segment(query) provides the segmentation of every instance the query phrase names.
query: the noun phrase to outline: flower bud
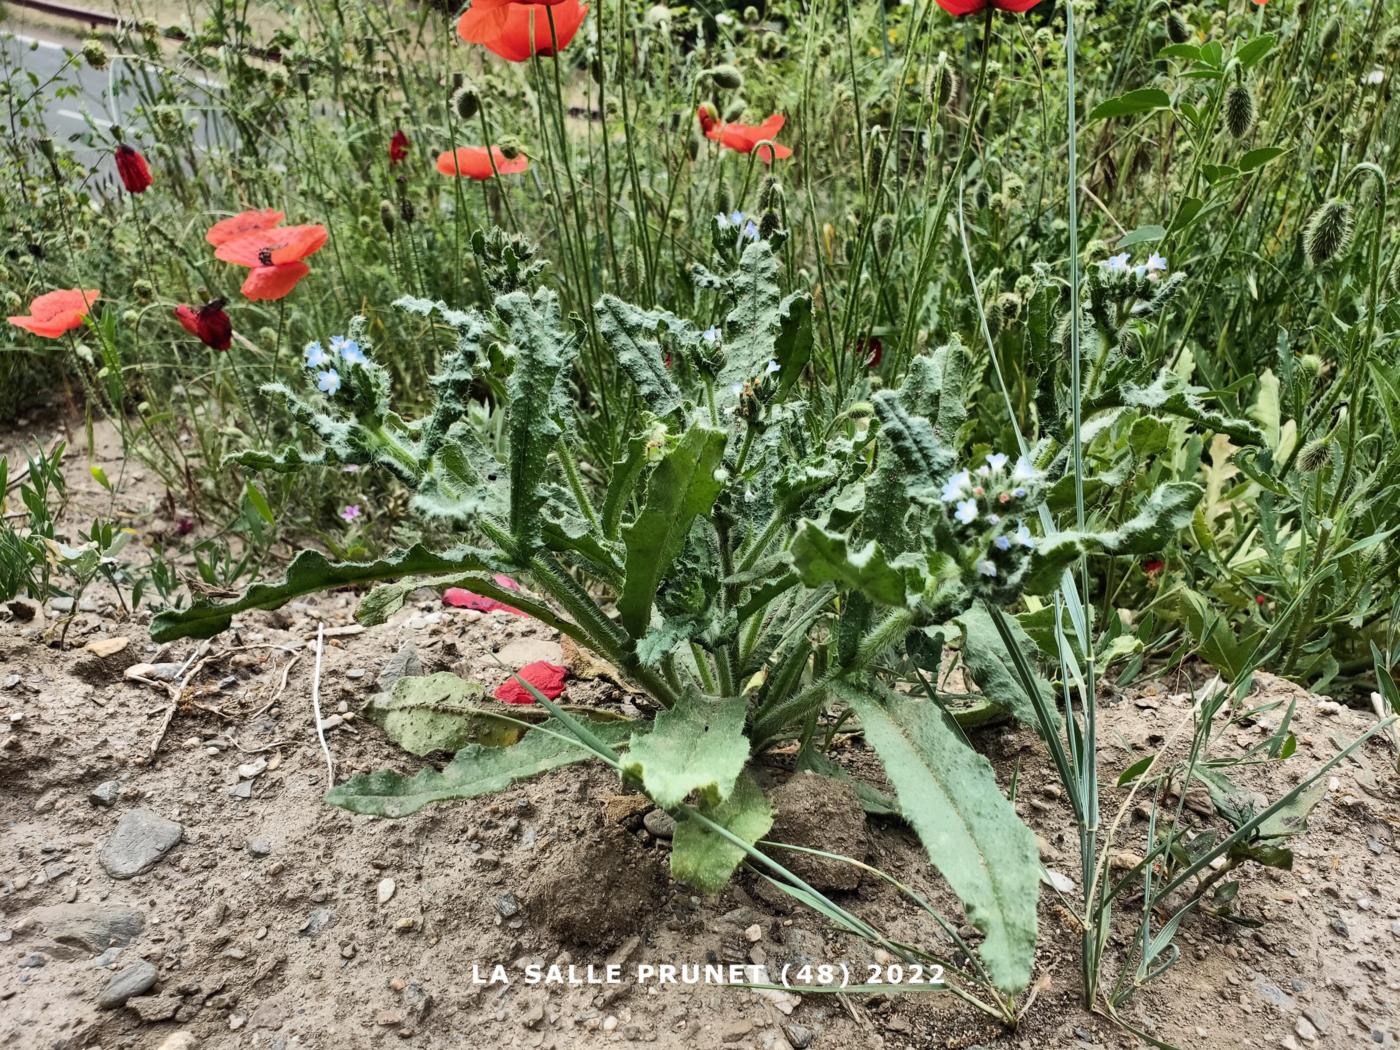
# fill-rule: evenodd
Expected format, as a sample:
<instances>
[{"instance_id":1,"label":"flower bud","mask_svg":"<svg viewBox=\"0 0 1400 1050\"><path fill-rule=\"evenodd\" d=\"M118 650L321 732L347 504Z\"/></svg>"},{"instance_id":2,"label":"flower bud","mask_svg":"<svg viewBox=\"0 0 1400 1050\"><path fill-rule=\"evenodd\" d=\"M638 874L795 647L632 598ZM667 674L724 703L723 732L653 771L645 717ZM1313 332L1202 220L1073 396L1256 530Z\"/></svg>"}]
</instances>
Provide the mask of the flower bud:
<instances>
[{"instance_id":1,"label":"flower bud","mask_svg":"<svg viewBox=\"0 0 1400 1050\"><path fill-rule=\"evenodd\" d=\"M1314 213L1307 226L1305 233L1305 247L1310 260L1316 266L1322 265L1345 251L1349 245L1353 229L1352 209L1349 203L1339 198L1331 198Z\"/></svg>"},{"instance_id":2,"label":"flower bud","mask_svg":"<svg viewBox=\"0 0 1400 1050\"><path fill-rule=\"evenodd\" d=\"M880 258L885 259L889 257L894 247L896 228L894 216L890 214L882 214L877 218L873 232L873 240L876 251Z\"/></svg>"},{"instance_id":3,"label":"flower bud","mask_svg":"<svg viewBox=\"0 0 1400 1050\"><path fill-rule=\"evenodd\" d=\"M772 210L762 213L759 224L759 234L762 240L770 240L780 227L780 220L778 214Z\"/></svg>"},{"instance_id":4,"label":"flower bud","mask_svg":"<svg viewBox=\"0 0 1400 1050\"><path fill-rule=\"evenodd\" d=\"M475 85L468 83L456 90L452 97L452 107L459 119L465 122L470 121L475 117L480 108L480 98Z\"/></svg>"},{"instance_id":5,"label":"flower bud","mask_svg":"<svg viewBox=\"0 0 1400 1050\"><path fill-rule=\"evenodd\" d=\"M1331 457L1332 438L1328 435L1308 443L1299 453L1298 462L1301 469L1308 472L1312 472L1320 469L1328 463Z\"/></svg>"},{"instance_id":6,"label":"flower bud","mask_svg":"<svg viewBox=\"0 0 1400 1050\"><path fill-rule=\"evenodd\" d=\"M740 90L743 85L743 77L739 69L729 63L710 68L707 72L712 82L718 87L725 90Z\"/></svg>"},{"instance_id":7,"label":"flower bud","mask_svg":"<svg viewBox=\"0 0 1400 1050\"><path fill-rule=\"evenodd\" d=\"M403 222L407 225L411 225L414 221L416 213L414 206L410 200L406 198L400 201L399 210L399 214Z\"/></svg>"},{"instance_id":8,"label":"flower bud","mask_svg":"<svg viewBox=\"0 0 1400 1050\"><path fill-rule=\"evenodd\" d=\"M101 42L95 38L88 38L82 45L82 55L88 66L95 70L103 70L107 68L109 61L107 51Z\"/></svg>"},{"instance_id":9,"label":"flower bud","mask_svg":"<svg viewBox=\"0 0 1400 1050\"><path fill-rule=\"evenodd\" d=\"M146 303L151 302L154 297L154 288L151 282L144 278L136 278L132 284L132 291L133 295L139 302Z\"/></svg>"},{"instance_id":10,"label":"flower bud","mask_svg":"<svg viewBox=\"0 0 1400 1050\"><path fill-rule=\"evenodd\" d=\"M1256 114L1254 96L1249 86L1242 81L1231 86L1226 96L1225 103L1226 127L1234 138L1244 138L1255 126Z\"/></svg>"},{"instance_id":11,"label":"flower bud","mask_svg":"<svg viewBox=\"0 0 1400 1050\"><path fill-rule=\"evenodd\" d=\"M1189 42L1191 34L1190 29L1185 20L1175 11L1169 11L1166 18L1166 30L1168 38L1175 44L1184 44Z\"/></svg>"}]
</instances>

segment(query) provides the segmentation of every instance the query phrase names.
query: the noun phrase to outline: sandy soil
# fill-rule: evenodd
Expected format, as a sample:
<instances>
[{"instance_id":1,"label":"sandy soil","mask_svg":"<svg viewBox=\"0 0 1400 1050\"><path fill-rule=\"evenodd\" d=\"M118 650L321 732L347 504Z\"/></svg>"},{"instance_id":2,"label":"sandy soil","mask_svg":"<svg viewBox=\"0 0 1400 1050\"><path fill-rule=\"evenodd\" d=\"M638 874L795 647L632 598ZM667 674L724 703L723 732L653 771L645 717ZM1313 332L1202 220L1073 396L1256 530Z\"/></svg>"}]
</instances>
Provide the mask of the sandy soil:
<instances>
[{"instance_id":1,"label":"sandy soil","mask_svg":"<svg viewBox=\"0 0 1400 1050\"><path fill-rule=\"evenodd\" d=\"M449 609L425 592L387 624L364 631L352 624L353 595L337 593L272 614L252 614L211 644L151 645L144 612L124 619L108 593L94 594L58 645L60 611L18 604L0 612L0 1047L149 1048L589 1047L614 1043L741 1048L1116 1047L1138 1045L1120 1026L1078 1009L1074 894L1044 889L1035 1000L1013 1032L939 994L789 996L728 987L528 986L518 977L525 966L692 963L870 962L872 950L743 873L720 898L703 900L665 878L667 841L649 832L645 804L600 767L568 767L488 800L432 807L398 822L349 815L321 801L328 779L310 702L316 624L328 628L320 697L337 777L386 766L409 770L417 764L357 714L389 659L410 645L426 671L452 670L494 687L508 665L562 657L558 639L522 618ZM1180 962L1128 1002L1123 1019L1175 1046L1209 1048L1394 1046L1400 1037L1400 911L1395 753L1375 740L1333 775L1289 872L1249 869L1234 906L1256 929L1196 913L1182 925ZM1018 771L1018 807L1040 835L1045 866L1073 882L1078 871L1069 812L1033 733L1007 725L977 735L1007 787ZM1297 753L1288 761L1240 771L1248 787L1272 799L1367 726L1369 718L1263 675L1253 703L1296 700ZM1103 695L1104 781L1163 744L1189 714L1188 682L1166 679ZM919 889L961 921L911 834L893 822L870 822L868 860ZM838 901L905 940L934 943L937 928L869 878ZM169 511L140 468L129 465L118 511L139 529ZM1282 706L1218 733L1217 755L1230 758L1276 726ZM108 499L73 455L71 522L83 522ZM574 677L567 698L578 703L627 705L630 697L607 677ZM198 669L182 690L146 671L150 685L125 673L135 662ZM151 850L149 871L117 879L133 837ZM1140 851L1146 823L1129 812L1116 848ZM12 464L21 441L53 438L45 428L0 437ZM1191 799L1187 810L1200 826L1220 826L1206 799ZM516 977L508 986L471 983L499 963ZM856 738L839 755L850 769L871 766ZM120 473L108 439L98 449L109 477ZM1105 812L1115 812L1122 794L1106 791Z\"/></svg>"}]
</instances>

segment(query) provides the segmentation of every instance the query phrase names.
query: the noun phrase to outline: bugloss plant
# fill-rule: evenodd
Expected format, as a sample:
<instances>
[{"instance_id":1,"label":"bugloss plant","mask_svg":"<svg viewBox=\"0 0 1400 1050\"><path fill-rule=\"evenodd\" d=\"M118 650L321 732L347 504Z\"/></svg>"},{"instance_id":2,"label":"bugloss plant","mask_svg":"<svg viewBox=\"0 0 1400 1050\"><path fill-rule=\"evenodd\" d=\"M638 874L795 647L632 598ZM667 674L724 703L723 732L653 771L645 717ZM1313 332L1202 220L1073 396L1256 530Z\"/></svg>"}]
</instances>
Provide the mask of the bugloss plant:
<instances>
[{"instance_id":1,"label":"bugloss plant","mask_svg":"<svg viewBox=\"0 0 1400 1050\"><path fill-rule=\"evenodd\" d=\"M942 704L886 685L885 669L937 670L944 631L957 618L969 661L1006 666L1010 658L985 609L1054 590L1067 565L1087 549L1111 554L1154 550L1187 521L1201 490L1188 482L1165 484L1118 528L1044 536L1035 515L1051 479L1030 457L961 453L974 368L958 341L914 359L902 385L870 394L868 380L841 391L822 387L805 368L812 343L810 302L805 293L779 295L776 233L747 241L732 273L693 272L721 320L692 321L605 295L594 304L621 422L620 454L612 462L578 461L576 433L586 414L572 367L587 337L577 320L564 317L528 246L499 234L477 235L473 247L495 293L490 309L461 311L410 297L397 305L450 325L458 339L433 381L434 406L418 419L404 419L390 409L388 376L357 322L335 356L313 345L305 391L271 387L321 447L239 455L247 467L289 471L320 462L382 467L412 489L416 511L470 540L438 550L421 543L374 561L342 564L304 550L279 582L256 585L236 600L162 613L152 627L157 640L214 635L243 610L274 608L300 595L347 584L380 583L360 602L359 619L381 623L418 587L454 585L507 603L607 659L655 704L655 717L636 721L588 718L536 696L552 717L534 726L474 704L468 691L444 702L440 681L418 712L464 744L447 766L406 777L389 770L353 778L330 791L329 801L356 812L402 817L431 802L479 796L548 769L601 754L678 820L671 860L674 877L716 892L770 826L772 813L752 770L767 749L796 740L801 766L845 777L819 750L816 726L836 706L855 718L883 760L897 803L860 784L867 805L908 819L985 938L980 954L991 983L1004 991L1024 987L1031 969L1039 868L1035 841ZM472 422L471 391L478 378L503 391L505 445L499 457ZM986 699L1033 722L1026 696L1007 689ZM401 737L415 707L413 681L394 690ZM1017 629L1004 637L1029 652L1029 639ZM497 732L504 721L525 728L523 735ZM506 574L529 585L515 591L498 577ZM419 732L414 752L434 749Z\"/></svg>"}]
</instances>

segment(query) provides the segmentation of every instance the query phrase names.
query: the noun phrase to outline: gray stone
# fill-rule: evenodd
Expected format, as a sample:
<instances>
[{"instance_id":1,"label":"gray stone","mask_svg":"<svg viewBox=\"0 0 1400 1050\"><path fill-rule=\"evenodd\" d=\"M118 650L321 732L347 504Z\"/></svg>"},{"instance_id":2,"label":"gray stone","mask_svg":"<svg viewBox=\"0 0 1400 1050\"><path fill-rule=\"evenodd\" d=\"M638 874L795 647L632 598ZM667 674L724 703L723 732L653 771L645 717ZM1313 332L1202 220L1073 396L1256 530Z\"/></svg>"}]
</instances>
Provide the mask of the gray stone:
<instances>
[{"instance_id":1,"label":"gray stone","mask_svg":"<svg viewBox=\"0 0 1400 1050\"><path fill-rule=\"evenodd\" d=\"M127 879L151 870L182 840L184 827L147 809L134 809L123 815L102 850L101 864L113 879Z\"/></svg>"},{"instance_id":2,"label":"gray stone","mask_svg":"<svg viewBox=\"0 0 1400 1050\"><path fill-rule=\"evenodd\" d=\"M113 975L98 998L98 1005L105 1009L114 1009L122 1006L130 999L142 995L155 985L158 975L157 968L150 962L142 960L124 968Z\"/></svg>"},{"instance_id":3,"label":"gray stone","mask_svg":"<svg viewBox=\"0 0 1400 1050\"><path fill-rule=\"evenodd\" d=\"M41 953L35 952L24 956L19 960L18 967L25 969L34 969L41 968L47 964L47 957Z\"/></svg>"},{"instance_id":4,"label":"gray stone","mask_svg":"<svg viewBox=\"0 0 1400 1050\"><path fill-rule=\"evenodd\" d=\"M671 839L674 835L676 827L676 820L663 810L659 809L652 809L643 817L643 825L649 833L660 839Z\"/></svg>"},{"instance_id":5,"label":"gray stone","mask_svg":"<svg viewBox=\"0 0 1400 1050\"><path fill-rule=\"evenodd\" d=\"M247 843L247 849L250 854L256 857L263 857L269 855L272 850L271 843L263 839L250 839Z\"/></svg>"},{"instance_id":6,"label":"gray stone","mask_svg":"<svg viewBox=\"0 0 1400 1050\"><path fill-rule=\"evenodd\" d=\"M73 958L101 953L110 948L127 946L142 933L146 920L143 912L125 905L113 903L68 903L43 907L33 910L32 917L43 930L46 940L51 943L50 953L58 957Z\"/></svg>"},{"instance_id":7,"label":"gray stone","mask_svg":"<svg viewBox=\"0 0 1400 1050\"><path fill-rule=\"evenodd\" d=\"M173 1018L183 1003L178 996L168 994L134 996L125 1005L134 1011L144 1023L157 1023Z\"/></svg>"},{"instance_id":8,"label":"gray stone","mask_svg":"<svg viewBox=\"0 0 1400 1050\"><path fill-rule=\"evenodd\" d=\"M121 790L121 783L116 780L108 780L96 786L89 794L89 801L96 805L104 807L111 807L117 800Z\"/></svg>"},{"instance_id":9,"label":"gray stone","mask_svg":"<svg viewBox=\"0 0 1400 1050\"><path fill-rule=\"evenodd\" d=\"M327 908L316 908L311 911L299 932L304 936L315 938L325 930L335 926L338 920L334 910Z\"/></svg>"},{"instance_id":10,"label":"gray stone","mask_svg":"<svg viewBox=\"0 0 1400 1050\"><path fill-rule=\"evenodd\" d=\"M816 1037L816 1032L802 1025L790 1023L783 1025L783 1033L794 1050L806 1050L812 1043Z\"/></svg>"},{"instance_id":11,"label":"gray stone","mask_svg":"<svg viewBox=\"0 0 1400 1050\"><path fill-rule=\"evenodd\" d=\"M498 913L502 918L510 919L521 911L520 902L514 893L506 893L498 898L495 906Z\"/></svg>"}]
</instances>

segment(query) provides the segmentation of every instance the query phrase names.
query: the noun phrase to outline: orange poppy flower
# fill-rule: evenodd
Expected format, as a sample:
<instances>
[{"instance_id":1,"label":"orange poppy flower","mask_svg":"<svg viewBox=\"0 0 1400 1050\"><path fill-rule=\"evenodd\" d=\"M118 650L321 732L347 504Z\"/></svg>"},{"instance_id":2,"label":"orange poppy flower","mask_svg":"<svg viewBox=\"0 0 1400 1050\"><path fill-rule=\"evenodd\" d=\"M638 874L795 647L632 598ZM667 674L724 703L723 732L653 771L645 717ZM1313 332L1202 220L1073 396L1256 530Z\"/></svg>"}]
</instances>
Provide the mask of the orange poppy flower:
<instances>
[{"instance_id":1,"label":"orange poppy flower","mask_svg":"<svg viewBox=\"0 0 1400 1050\"><path fill-rule=\"evenodd\" d=\"M45 338L58 338L70 330L80 327L92 306L100 297L100 289L61 289L42 294L31 302L29 315L8 317L9 323Z\"/></svg>"},{"instance_id":2,"label":"orange poppy flower","mask_svg":"<svg viewBox=\"0 0 1400 1050\"><path fill-rule=\"evenodd\" d=\"M699 109L698 114L703 133L710 139L720 143L723 147L743 153L753 153L757 147L758 158L766 164L771 164L775 157L780 159L790 157L793 151L787 146L766 141L774 139L785 124L785 117L779 114L771 116L760 125L754 126L718 121L708 106L702 105Z\"/></svg>"},{"instance_id":3,"label":"orange poppy flower","mask_svg":"<svg viewBox=\"0 0 1400 1050\"><path fill-rule=\"evenodd\" d=\"M524 62L534 55L549 57L566 47L574 37L590 9L578 0L474 0L458 21L457 33L465 42L481 44L507 61Z\"/></svg>"},{"instance_id":4,"label":"orange poppy flower","mask_svg":"<svg viewBox=\"0 0 1400 1050\"><path fill-rule=\"evenodd\" d=\"M285 218L284 213L273 209L249 210L214 223L206 233L206 241L217 248L238 235L267 229L278 226Z\"/></svg>"},{"instance_id":5,"label":"orange poppy flower","mask_svg":"<svg viewBox=\"0 0 1400 1050\"><path fill-rule=\"evenodd\" d=\"M477 180L491 179L496 173L504 175L523 172L528 169L528 160L523 154L508 159L499 147L493 146L488 149L484 147L462 147L439 154L436 163L437 170L444 175L458 175Z\"/></svg>"}]
</instances>

